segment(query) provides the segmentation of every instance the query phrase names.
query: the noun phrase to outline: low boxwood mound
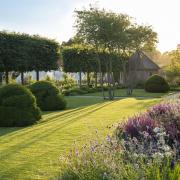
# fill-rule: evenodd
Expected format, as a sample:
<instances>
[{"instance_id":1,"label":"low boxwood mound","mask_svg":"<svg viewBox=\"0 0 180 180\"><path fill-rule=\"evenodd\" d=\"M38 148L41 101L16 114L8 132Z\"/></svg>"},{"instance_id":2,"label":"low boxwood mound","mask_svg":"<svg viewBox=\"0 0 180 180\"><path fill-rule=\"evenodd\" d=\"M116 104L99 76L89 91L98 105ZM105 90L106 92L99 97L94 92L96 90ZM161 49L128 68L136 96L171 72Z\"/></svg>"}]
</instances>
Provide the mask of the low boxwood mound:
<instances>
[{"instance_id":1,"label":"low boxwood mound","mask_svg":"<svg viewBox=\"0 0 180 180\"><path fill-rule=\"evenodd\" d=\"M36 97L38 106L42 109L41 110L45 111L62 110L66 108L66 102L64 98L60 93L58 88L55 85L48 81L40 81L33 84L29 87L31 91L35 96Z\"/></svg>"},{"instance_id":2,"label":"low boxwood mound","mask_svg":"<svg viewBox=\"0 0 180 180\"><path fill-rule=\"evenodd\" d=\"M168 84L164 78L158 75L153 75L146 81L145 85L145 89L147 92L158 93L162 93L167 92L171 89L170 88Z\"/></svg>"},{"instance_id":3,"label":"low boxwood mound","mask_svg":"<svg viewBox=\"0 0 180 180\"><path fill-rule=\"evenodd\" d=\"M34 123L40 119L41 117L41 113L39 108L37 107L36 100L32 93L26 88L20 85L14 84L10 84L0 88L0 126L3 127L17 127L30 125Z\"/></svg>"}]
</instances>

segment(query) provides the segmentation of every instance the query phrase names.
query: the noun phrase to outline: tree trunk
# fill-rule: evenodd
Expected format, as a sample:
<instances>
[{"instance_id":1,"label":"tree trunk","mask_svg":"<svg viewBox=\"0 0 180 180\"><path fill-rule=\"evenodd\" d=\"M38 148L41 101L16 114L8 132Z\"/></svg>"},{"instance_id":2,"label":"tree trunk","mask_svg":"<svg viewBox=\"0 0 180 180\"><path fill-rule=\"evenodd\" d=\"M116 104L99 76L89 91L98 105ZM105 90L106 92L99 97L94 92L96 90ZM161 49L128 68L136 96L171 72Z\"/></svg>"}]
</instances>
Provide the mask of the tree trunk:
<instances>
[{"instance_id":1,"label":"tree trunk","mask_svg":"<svg viewBox=\"0 0 180 180\"><path fill-rule=\"evenodd\" d=\"M36 80L39 81L39 70L37 70L36 73Z\"/></svg>"},{"instance_id":2,"label":"tree trunk","mask_svg":"<svg viewBox=\"0 0 180 180\"><path fill-rule=\"evenodd\" d=\"M103 79L104 75L102 71L100 74L101 78L100 76L101 80L101 85L103 97L105 100L105 95L103 86L104 84L104 80Z\"/></svg>"},{"instance_id":3,"label":"tree trunk","mask_svg":"<svg viewBox=\"0 0 180 180\"><path fill-rule=\"evenodd\" d=\"M81 88L82 84L82 79L81 72L79 72L79 88Z\"/></svg>"},{"instance_id":4,"label":"tree trunk","mask_svg":"<svg viewBox=\"0 0 180 180\"><path fill-rule=\"evenodd\" d=\"M127 84L127 76L126 65L127 64L123 63L123 83L125 86L126 88Z\"/></svg>"},{"instance_id":5,"label":"tree trunk","mask_svg":"<svg viewBox=\"0 0 180 180\"><path fill-rule=\"evenodd\" d=\"M98 62L98 68L100 76L100 84L101 86L103 99L105 99L105 97L103 85L103 74L101 66L101 63L98 52L98 46L96 42L96 54Z\"/></svg>"},{"instance_id":6,"label":"tree trunk","mask_svg":"<svg viewBox=\"0 0 180 180\"><path fill-rule=\"evenodd\" d=\"M118 84L116 85L120 86L121 74L121 72L118 72L117 75L117 82Z\"/></svg>"},{"instance_id":7,"label":"tree trunk","mask_svg":"<svg viewBox=\"0 0 180 180\"><path fill-rule=\"evenodd\" d=\"M6 69L5 74L6 85L7 84L9 84L9 73Z\"/></svg>"},{"instance_id":8,"label":"tree trunk","mask_svg":"<svg viewBox=\"0 0 180 180\"><path fill-rule=\"evenodd\" d=\"M104 84L103 81L103 73L101 67L101 62L99 58L99 55L97 54L98 63L98 67L100 76L100 82L102 93L103 99L105 99L105 97L103 85Z\"/></svg>"},{"instance_id":9,"label":"tree trunk","mask_svg":"<svg viewBox=\"0 0 180 180\"><path fill-rule=\"evenodd\" d=\"M87 85L89 88L90 84L90 75L88 71L87 73Z\"/></svg>"},{"instance_id":10,"label":"tree trunk","mask_svg":"<svg viewBox=\"0 0 180 180\"><path fill-rule=\"evenodd\" d=\"M94 76L95 74L95 88L97 88L97 72L95 72Z\"/></svg>"},{"instance_id":11,"label":"tree trunk","mask_svg":"<svg viewBox=\"0 0 180 180\"><path fill-rule=\"evenodd\" d=\"M24 85L24 72L21 72L21 84Z\"/></svg>"},{"instance_id":12,"label":"tree trunk","mask_svg":"<svg viewBox=\"0 0 180 180\"><path fill-rule=\"evenodd\" d=\"M115 85L115 83L114 72L112 72L112 80L113 88L112 90L113 100L115 95L115 88L116 90Z\"/></svg>"},{"instance_id":13,"label":"tree trunk","mask_svg":"<svg viewBox=\"0 0 180 180\"><path fill-rule=\"evenodd\" d=\"M112 62L110 58L109 61L108 72L107 70L108 74L108 83L109 89L108 87L109 100L113 100L114 97L113 96L114 92L113 94L112 81L113 81L112 68Z\"/></svg>"}]
</instances>

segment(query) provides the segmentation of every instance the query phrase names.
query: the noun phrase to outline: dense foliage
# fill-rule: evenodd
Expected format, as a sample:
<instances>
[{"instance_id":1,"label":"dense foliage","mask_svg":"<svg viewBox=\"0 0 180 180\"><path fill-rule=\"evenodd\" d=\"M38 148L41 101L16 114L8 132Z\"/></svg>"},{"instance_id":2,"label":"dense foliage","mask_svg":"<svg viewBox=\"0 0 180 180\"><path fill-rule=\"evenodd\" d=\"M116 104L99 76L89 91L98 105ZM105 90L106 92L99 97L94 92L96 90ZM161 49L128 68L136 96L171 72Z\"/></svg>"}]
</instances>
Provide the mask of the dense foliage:
<instances>
[{"instance_id":1,"label":"dense foliage","mask_svg":"<svg viewBox=\"0 0 180 180\"><path fill-rule=\"evenodd\" d=\"M168 92L170 88L169 85L166 80L162 77L158 75L153 75L148 79L147 80L145 84L145 90L148 92L159 93Z\"/></svg>"},{"instance_id":2,"label":"dense foliage","mask_svg":"<svg viewBox=\"0 0 180 180\"><path fill-rule=\"evenodd\" d=\"M99 64L98 60L100 60L100 63L102 72L106 72L108 71L107 67L110 59L112 61L113 71L114 72L120 72L122 69L122 65L124 58L124 57L119 55L116 53L111 53L98 51L95 51L95 49L78 45L73 45L75 46L64 47L62 52L63 62L63 67L65 72L99 72Z\"/></svg>"},{"instance_id":3,"label":"dense foliage","mask_svg":"<svg viewBox=\"0 0 180 180\"><path fill-rule=\"evenodd\" d=\"M100 87L94 88L89 88L85 86L81 86L81 88L76 87L72 89L62 91L64 92L62 93L66 96L82 95L85 94L97 92L101 92L101 88ZM107 90L107 86L106 88L103 88Z\"/></svg>"},{"instance_id":4,"label":"dense foliage","mask_svg":"<svg viewBox=\"0 0 180 180\"><path fill-rule=\"evenodd\" d=\"M63 67L65 72L93 72L97 70L97 64L93 50L89 48L85 48L80 46L74 46L72 47L65 47L62 52L63 62Z\"/></svg>"},{"instance_id":5,"label":"dense foliage","mask_svg":"<svg viewBox=\"0 0 180 180\"><path fill-rule=\"evenodd\" d=\"M42 109L40 110L47 111L60 110L65 109L66 105L66 102L64 98L60 93L58 88L55 85L48 81L40 81L33 84L29 87L32 92L35 96L36 97L38 106Z\"/></svg>"},{"instance_id":6,"label":"dense foliage","mask_svg":"<svg viewBox=\"0 0 180 180\"><path fill-rule=\"evenodd\" d=\"M172 64L164 68L164 71L167 78L167 80L171 86L176 86L180 85L180 63L174 63L176 64Z\"/></svg>"},{"instance_id":7,"label":"dense foliage","mask_svg":"<svg viewBox=\"0 0 180 180\"><path fill-rule=\"evenodd\" d=\"M170 52L165 52L164 55L166 58L162 60L166 61L165 60L167 59L169 63L162 67L165 67L162 69L170 86L174 88L180 85L180 50L176 49L177 50L168 51Z\"/></svg>"},{"instance_id":8,"label":"dense foliage","mask_svg":"<svg viewBox=\"0 0 180 180\"><path fill-rule=\"evenodd\" d=\"M119 52L125 50L129 52L130 51L139 49L144 48L148 49L152 49L157 41L157 33L153 31L152 26L147 26L139 25L136 23L126 14L115 13L110 11L106 11L105 9L100 9L90 6L90 8L81 10L75 10L76 20L75 26L77 30L77 35L78 39L79 39L85 43L95 47L98 49L107 50L110 52L114 51L115 53L118 49Z\"/></svg>"},{"instance_id":9,"label":"dense foliage","mask_svg":"<svg viewBox=\"0 0 180 180\"><path fill-rule=\"evenodd\" d=\"M68 90L72 89L76 86L76 82L72 77L65 73L64 72L63 77L60 81L56 81L56 85L63 91L64 90Z\"/></svg>"},{"instance_id":10,"label":"dense foliage","mask_svg":"<svg viewBox=\"0 0 180 180\"><path fill-rule=\"evenodd\" d=\"M0 71L2 72L6 72L6 76L7 76L9 71L16 71L23 72L27 71L36 70L37 72L41 70L45 71L50 70L57 69L57 62L59 58L59 45L55 41L44 38L37 36L31 36L26 34L14 33L9 33L2 31L0 31Z\"/></svg>"},{"instance_id":11,"label":"dense foliage","mask_svg":"<svg viewBox=\"0 0 180 180\"><path fill-rule=\"evenodd\" d=\"M30 91L26 88L20 85L12 84L0 88L0 126L6 127L21 126L25 126L30 125L34 123L40 119L41 117L40 109L37 106L35 98Z\"/></svg>"},{"instance_id":12,"label":"dense foliage","mask_svg":"<svg viewBox=\"0 0 180 180\"><path fill-rule=\"evenodd\" d=\"M131 117L123 123L119 124L113 136L108 135L105 143L98 139L94 141L79 148L75 147L67 156L61 156L61 166L60 179L73 179L77 180L82 179L134 179L157 179L161 180L168 179L178 179L180 172L180 166L179 162L180 154L180 129L179 125L180 121L180 101L175 102L166 102L156 105L149 109L144 113Z\"/></svg>"}]
</instances>

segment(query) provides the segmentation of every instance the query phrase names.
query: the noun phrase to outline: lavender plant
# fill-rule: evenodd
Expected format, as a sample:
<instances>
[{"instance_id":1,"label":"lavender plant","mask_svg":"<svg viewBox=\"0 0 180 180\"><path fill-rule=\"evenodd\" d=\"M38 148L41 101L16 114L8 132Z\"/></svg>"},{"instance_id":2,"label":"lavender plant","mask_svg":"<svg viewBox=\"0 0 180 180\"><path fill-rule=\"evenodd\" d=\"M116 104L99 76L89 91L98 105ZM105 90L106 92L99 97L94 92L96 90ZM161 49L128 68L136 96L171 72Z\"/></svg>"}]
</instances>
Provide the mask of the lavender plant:
<instances>
[{"instance_id":1,"label":"lavender plant","mask_svg":"<svg viewBox=\"0 0 180 180\"><path fill-rule=\"evenodd\" d=\"M133 117L128 118L128 119L124 124L120 124L117 128L115 132L115 136L119 141L120 144L128 151L136 154L143 154L149 157L153 158L157 154L160 156L164 156L168 155L175 156L178 160L180 149L180 129L178 125L180 118L180 101L175 101L177 102L173 102L161 103L156 105L146 111L145 113L137 115Z\"/></svg>"},{"instance_id":2,"label":"lavender plant","mask_svg":"<svg viewBox=\"0 0 180 180\"><path fill-rule=\"evenodd\" d=\"M168 179L174 179L174 180L178 177L178 173L180 173L180 167L178 163L173 164L171 169L171 160L167 157L161 158L157 153L154 160L148 158L142 154L138 156L133 153L133 155L130 151L124 150L117 140L109 136L108 135L106 141L102 142L98 141L91 142L88 146L87 144L80 148L74 147L67 156L60 157L61 170L58 178L62 180L116 180L133 179L137 180L142 179L157 179L164 180L164 176Z\"/></svg>"}]
</instances>

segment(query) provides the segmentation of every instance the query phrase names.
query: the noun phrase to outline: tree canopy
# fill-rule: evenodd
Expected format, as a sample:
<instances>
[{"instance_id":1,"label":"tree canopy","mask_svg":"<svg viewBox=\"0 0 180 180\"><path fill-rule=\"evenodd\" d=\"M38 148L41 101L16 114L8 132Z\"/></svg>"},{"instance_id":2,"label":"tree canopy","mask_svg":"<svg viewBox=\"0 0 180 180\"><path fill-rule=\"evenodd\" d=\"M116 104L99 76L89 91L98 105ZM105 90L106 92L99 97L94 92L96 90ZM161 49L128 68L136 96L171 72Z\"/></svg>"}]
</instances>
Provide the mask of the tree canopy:
<instances>
[{"instance_id":1,"label":"tree canopy","mask_svg":"<svg viewBox=\"0 0 180 180\"><path fill-rule=\"evenodd\" d=\"M167 66L164 68L166 76L171 85L180 85L180 50L176 49L178 50L173 50L167 53L167 54L169 57L171 61L171 64Z\"/></svg>"},{"instance_id":2,"label":"tree canopy","mask_svg":"<svg viewBox=\"0 0 180 180\"><path fill-rule=\"evenodd\" d=\"M98 64L97 53L98 55L99 60L100 58L102 72L107 72L106 66L108 65L109 58L110 59L112 59L113 67L113 72L120 72L118 71L122 70L122 61L123 57L116 53L111 53L100 51L97 52L94 48L87 47L79 45L74 45L72 46L68 46L64 47L62 51L63 63L63 70L66 72L85 72L83 73L90 72L98 72Z\"/></svg>"},{"instance_id":3,"label":"tree canopy","mask_svg":"<svg viewBox=\"0 0 180 180\"><path fill-rule=\"evenodd\" d=\"M43 38L39 36L31 36L26 34L14 33L9 33L4 31L0 31L0 71L2 72L6 72L7 75L9 71L18 71L22 72L34 70L38 71L42 70L46 71L50 70L57 69L57 62L59 58L59 44L53 40L50 40L46 38Z\"/></svg>"},{"instance_id":4,"label":"tree canopy","mask_svg":"<svg viewBox=\"0 0 180 180\"><path fill-rule=\"evenodd\" d=\"M90 9L77 10L75 11L76 19L76 23L75 25L77 32L76 36L81 39L83 43L92 45L97 48L104 49L112 51L124 52L125 51L135 51L141 49L150 49L154 47L157 41L157 33L153 31L152 26L139 25L129 16L125 14L118 14L110 11L102 10L90 6Z\"/></svg>"}]
</instances>

